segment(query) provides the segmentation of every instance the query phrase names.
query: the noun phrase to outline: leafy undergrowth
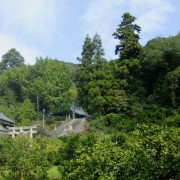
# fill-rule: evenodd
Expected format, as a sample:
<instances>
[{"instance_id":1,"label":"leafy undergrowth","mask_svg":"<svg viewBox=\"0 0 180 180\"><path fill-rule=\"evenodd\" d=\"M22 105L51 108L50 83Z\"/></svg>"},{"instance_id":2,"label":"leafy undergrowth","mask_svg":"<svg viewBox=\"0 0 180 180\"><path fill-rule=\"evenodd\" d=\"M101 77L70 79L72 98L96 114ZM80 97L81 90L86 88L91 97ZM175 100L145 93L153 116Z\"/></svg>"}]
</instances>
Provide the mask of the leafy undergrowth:
<instances>
[{"instance_id":1,"label":"leafy undergrowth","mask_svg":"<svg viewBox=\"0 0 180 180\"><path fill-rule=\"evenodd\" d=\"M62 179L60 174L57 169L57 166L54 166L52 167L47 171L49 179L52 180L57 180Z\"/></svg>"}]
</instances>

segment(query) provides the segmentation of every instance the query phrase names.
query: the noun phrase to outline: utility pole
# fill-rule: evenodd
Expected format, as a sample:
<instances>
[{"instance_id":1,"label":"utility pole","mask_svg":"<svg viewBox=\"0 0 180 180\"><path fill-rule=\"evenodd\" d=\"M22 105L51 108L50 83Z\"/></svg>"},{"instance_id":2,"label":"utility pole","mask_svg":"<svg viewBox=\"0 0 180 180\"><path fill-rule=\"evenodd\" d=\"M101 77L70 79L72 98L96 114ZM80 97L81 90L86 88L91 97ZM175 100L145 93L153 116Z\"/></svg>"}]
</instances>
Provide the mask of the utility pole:
<instances>
[{"instance_id":1,"label":"utility pole","mask_svg":"<svg viewBox=\"0 0 180 180\"><path fill-rule=\"evenodd\" d=\"M43 129L44 131L45 123L45 109L43 109Z\"/></svg>"},{"instance_id":2,"label":"utility pole","mask_svg":"<svg viewBox=\"0 0 180 180\"><path fill-rule=\"evenodd\" d=\"M73 100L73 109L72 114L74 120L75 118L75 102Z\"/></svg>"},{"instance_id":3,"label":"utility pole","mask_svg":"<svg viewBox=\"0 0 180 180\"><path fill-rule=\"evenodd\" d=\"M37 108L38 118L39 121L39 97L37 93L36 98L37 103L36 101L37 104Z\"/></svg>"}]
</instances>

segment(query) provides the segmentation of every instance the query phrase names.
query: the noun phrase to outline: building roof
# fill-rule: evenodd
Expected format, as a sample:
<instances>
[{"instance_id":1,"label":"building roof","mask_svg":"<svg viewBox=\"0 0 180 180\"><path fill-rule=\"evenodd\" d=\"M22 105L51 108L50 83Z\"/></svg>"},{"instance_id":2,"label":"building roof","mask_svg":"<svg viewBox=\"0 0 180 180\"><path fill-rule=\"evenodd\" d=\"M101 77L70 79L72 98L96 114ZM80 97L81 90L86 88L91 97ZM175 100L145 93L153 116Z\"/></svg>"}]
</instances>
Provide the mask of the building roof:
<instances>
[{"instance_id":1,"label":"building roof","mask_svg":"<svg viewBox=\"0 0 180 180\"><path fill-rule=\"evenodd\" d=\"M82 116L89 117L91 116L85 112L82 108L83 107L75 107L74 110L75 108L75 113ZM73 107L70 107L70 110L73 111Z\"/></svg>"},{"instance_id":2,"label":"building roof","mask_svg":"<svg viewBox=\"0 0 180 180\"><path fill-rule=\"evenodd\" d=\"M0 113L0 120L3 120L3 122L6 122L11 124L15 124L15 122L7 117L2 113ZM5 123L5 124L6 124L7 123Z\"/></svg>"}]
</instances>

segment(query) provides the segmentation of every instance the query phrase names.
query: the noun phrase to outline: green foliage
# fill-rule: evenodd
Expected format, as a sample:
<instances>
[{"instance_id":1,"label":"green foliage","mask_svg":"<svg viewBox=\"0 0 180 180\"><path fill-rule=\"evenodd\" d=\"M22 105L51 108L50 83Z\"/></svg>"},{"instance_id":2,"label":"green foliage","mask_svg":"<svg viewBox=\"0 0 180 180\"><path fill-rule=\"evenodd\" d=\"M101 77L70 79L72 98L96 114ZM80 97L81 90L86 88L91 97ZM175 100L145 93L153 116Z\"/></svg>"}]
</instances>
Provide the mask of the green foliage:
<instances>
[{"instance_id":1,"label":"green foliage","mask_svg":"<svg viewBox=\"0 0 180 180\"><path fill-rule=\"evenodd\" d=\"M10 49L7 53L2 56L2 59L0 63L0 74L5 70L10 68L14 68L18 67L23 64L24 64L24 59L18 51L15 51L17 50L13 48L11 49Z\"/></svg>"},{"instance_id":2,"label":"green foliage","mask_svg":"<svg viewBox=\"0 0 180 180\"><path fill-rule=\"evenodd\" d=\"M35 119L35 110L37 110L38 116L41 109L46 109L46 112L53 111L58 111L61 109L62 112L66 112L69 108L69 104L71 103L68 92L72 82L71 78L70 65L56 60L48 59L44 59L40 58L34 66L30 66L22 65L18 67L9 69L3 72L0 77L0 82L1 86L0 91L0 110L6 114L11 118L17 121L23 125L30 124L31 120ZM28 106L27 99L30 102Z\"/></svg>"},{"instance_id":3,"label":"green foliage","mask_svg":"<svg viewBox=\"0 0 180 180\"><path fill-rule=\"evenodd\" d=\"M36 114L34 105L32 103L30 100L31 99L26 99L22 102L24 103L19 104L17 108L18 108L18 111L16 113L16 121L17 121L19 125L23 126L27 125L31 125L31 121L34 120L35 120L37 114Z\"/></svg>"},{"instance_id":4,"label":"green foliage","mask_svg":"<svg viewBox=\"0 0 180 180\"><path fill-rule=\"evenodd\" d=\"M152 126L142 125L137 127L137 130L133 133L135 133L135 139L137 139L136 143L132 146L132 150L134 150L136 154L134 158L135 161L131 161L136 167L137 175L136 173L135 177L138 177L142 179L179 179L180 175L180 171L179 170L180 166L179 141L180 143L179 135L180 131L176 128L166 128L159 126L156 125Z\"/></svg>"},{"instance_id":5,"label":"green foliage","mask_svg":"<svg viewBox=\"0 0 180 180\"><path fill-rule=\"evenodd\" d=\"M75 136L77 135L70 137L66 136L68 137L63 137L62 139L65 143L61 148L59 152L60 154L60 158L62 158L61 161L63 158L64 162L61 163L67 164L66 163L66 161L68 161L74 158L75 156L75 149L78 147L79 141L80 136L79 135Z\"/></svg>"},{"instance_id":6,"label":"green foliage","mask_svg":"<svg viewBox=\"0 0 180 180\"><path fill-rule=\"evenodd\" d=\"M112 85L113 77L109 67L107 63L105 62L104 62L98 70L94 70L94 74L93 72L91 76L91 81L87 83L88 95L88 104L87 108L90 113L94 115L98 115L107 114L110 110L111 112L112 104L113 104L112 99L114 99L112 89L111 91Z\"/></svg>"},{"instance_id":7,"label":"green foliage","mask_svg":"<svg viewBox=\"0 0 180 180\"><path fill-rule=\"evenodd\" d=\"M104 49L102 48L102 44L101 40L100 35L96 33L92 39L88 36L90 35L86 35L84 42L84 44L82 50L82 54L81 52L82 57L80 58L78 57L77 59L81 62L81 66L84 67L86 67L92 64L92 63L96 63L97 65L98 66L101 62L102 57L104 54Z\"/></svg>"},{"instance_id":8,"label":"green foliage","mask_svg":"<svg viewBox=\"0 0 180 180\"><path fill-rule=\"evenodd\" d=\"M138 58L140 54L141 50L141 46L138 42L139 38L139 34L138 33L140 33L141 29L138 25L132 23L137 19L135 17L130 14L130 13L127 12L123 14L121 23L113 34L114 38L120 40L120 42L117 46L116 44L115 55L119 54L119 58L120 60ZM137 35L136 33L137 32Z\"/></svg>"},{"instance_id":9,"label":"green foliage","mask_svg":"<svg viewBox=\"0 0 180 180\"><path fill-rule=\"evenodd\" d=\"M0 111L4 113L9 117L12 119L16 120L17 117L26 109L26 104L27 103L23 104L25 99L29 99L25 89L29 84L29 79L28 81L29 73L29 67L25 65L21 65L20 67L15 68L6 70L3 73L0 77L0 82L1 86L0 93ZM29 104L31 104L31 109L29 105L28 104L28 108L29 108L32 110L34 109L34 103L33 105L30 101ZM32 111L32 114L33 115L27 115L33 118L35 112ZM27 120L28 117L25 119L28 121L32 119L29 119ZM22 119L18 121L20 121L23 119L21 118L19 119ZM21 109L21 112L18 111ZM25 107L22 106L24 106L25 104Z\"/></svg>"},{"instance_id":10,"label":"green foliage","mask_svg":"<svg viewBox=\"0 0 180 180\"><path fill-rule=\"evenodd\" d=\"M163 90L164 96L165 96L167 100L171 100L171 104L174 106L179 106L180 104L180 66L175 69L175 70L168 73L167 74L165 77L163 84Z\"/></svg>"},{"instance_id":11,"label":"green foliage","mask_svg":"<svg viewBox=\"0 0 180 180\"><path fill-rule=\"evenodd\" d=\"M170 127L174 126L175 127L180 127L180 114L174 114L170 116L165 119L164 124L165 124Z\"/></svg>"},{"instance_id":12,"label":"green foliage","mask_svg":"<svg viewBox=\"0 0 180 180\"><path fill-rule=\"evenodd\" d=\"M38 94L41 107L42 109L42 107L46 109L46 112L53 111L57 111L60 109L67 110L68 106L68 89L70 88L71 82L70 77L70 73L66 64L57 60L50 59L46 58L46 59L39 58L34 66L31 68L32 80L29 85L27 89L27 93L29 93L36 103L36 99L35 98Z\"/></svg>"},{"instance_id":13,"label":"green foliage","mask_svg":"<svg viewBox=\"0 0 180 180\"><path fill-rule=\"evenodd\" d=\"M76 162L75 164L74 159L78 156L78 152L76 151L81 151L92 148L96 141L97 141L97 137L96 135L92 133L88 133L87 135L81 136L78 135L74 136L64 137L61 139L65 142L59 151L59 157L60 157L59 161L59 165L58 169L64 178L66 178L67 177L70 172L71 174L72 169L70 169L76 167Z\"/></svg>"},{"instance_id":14,"label":"green foliage","mask_svg":"<svg viewBox=\"0 0 180 180\"><path fill-rule=\"evenodd\" d=\"M111 113L104 116L102 116L98 117L90 122L91 128L94 131L100 132L104 134L110 134L120 132L130 132L134 130L138 122L141 122L141 119L135 118L129 118L124 114L119 114Z\"/></svg>"},{"instance_id":15,"label":"green foliage","mask_svg":"<svg viewBox=\"0 0 180 180\"><path fill-rule=\"evenodd\" d=\"M157 38L149 41L147 44L143 49L143 54L141 59L142 67L143 65L142 73L143 77L142 78L144 82L147 91L147 95L153 95L155 98L155 100L160 100L166 103L168 99L170 99L167 95L167 91L165 96L162 96L162 89L167 89L169 85L174 87L178 85L178 68L180 64L179 60L180 56L179 51L180 53L180 35L178 34L177 36L166 38ZM172 84L167 84L169 78L171 78ZM172 98L175 98L175 102L177 98L173 96ZM177 87L176 91L179 89ZM172 104L173 106L173 101Z\"/></svg>"},{"instance_id":16,"label":"green foliage","mask_svg":"<svg viewBox=\"0 0 180 180\"><path fill-rule=\"evenodd\" d=\"M7 104L5 100L2 97L2 101L0 98L0 112L3 112L7 116L12 119L16 122L16 125L20 125L23 126L27 125L31 125L32 121L35 120L36 120L37 114L35 110L34 104L32 103L30 99L27 98L21 103Z\"/></svg>"},{"instance_id":17,"label":"green foliage","mask_svg":"<svg viewBox=\"0 0 180 180\"><path fill-rule=\"evenodd\" d=\"M1 172L1 176L10 179L46 179L47 175L46 171L47 171L49 165L44 152L42 148L43 144L37 144L36 140L34 139L28 139L30 138L22 135L14 139L12 139L8 137L4 139L1 139L1 160L3 160L3 168Z\"/></svg>"},{"instance_id":18,"label":"green foliage","mask_svg":"<svg viewBox=\"0 0 180 180\"><path fill-rule=\"evenodd\" d=\"M117 161L120 160L123 155L122 151L119 151L119 149L114 143L110 142L107 140L102 141L96 143L92 149L88 149L84 150L85 149L79 150L77 151L79 155L75 160L76 166L76 168L72 167L71 171L72 172L67 175L67 178L72 179L87 179L85 178L92 179L114 179L115 177L116 168L118 168Z\"/></svg>"},{"instance_id":19,"label":"green foliage","mask_svg":"<svg viewBox=\"0 0 180 180\"><path fill-rule=\"evenodd\" d=\"M180 168L179 163L180 157L179 144L180 140L179 136L180 130L177 128L167 128L162 126L154 125L149 126L144 124L145 125L137 125L136 129L131 133L123 133L121 132L115 133L110 136L109 135L97 136L91 133L80 137L74 142L74 137L69 137L70 143L66 141L71 151L68 156L63 156L58 170L62 173L64 179L179 179L180 175Z\"/></svg>"},{"instance_id":20,"label":"green foliage","mask_svg":"<svg viewBox=\"0 0 180 180\"><path fill-rule=\"evenodd\" d=\"M92 64L93 60L94 52L94 46L90 37L88 36L90 35L86 35L84 42L82 53L81 52L82 57L80 59L79 57L77 58L81 63L82 67L87 67L87 66Z\"/></svg>"},{"instance_id":21,"label":"green foliage","mask_svg":"<svg viewBox=\"0 0 180 180\"><path fill-rule=\"evenodd\" d=\"M48 176L50 180L58 180L63 179L59 172L58 171L57 166L53 166L53 167L49 169L47 173L48 173Z\"/></svg>"},{"instance_id":22,"label":"green foliage","mask_svg":"<svg viewBox=\"0 0 180 180\"><path fill-rule=\"evenodd\" d=\"M105 117L105 122L107 125L108 126L113 125L111 126L115 126L116 125L119 120L120 122L121 116L119 114L109 113L111 114L107 114Z\"/></svg>"},{"instance_id":23,"label":"green foliage","mask_svg":"<svg viewBox=\"0 0 180 180\"><path fill-rule=\"evenodd\" d=\"M72 84L68 92L69 92L70 99L71 101L75 101L77 98L78 94L76 86L73 82Z\"/></svg>"},{"instance_id":24,"label":"green foliage","mask_svg":"<svg viewBox=\"0 0 180 180\"><path fill-rule=\"evenodd\" d=\"M43 151L43 152L46 157L46 158L51 165L58 165L60 160L59 153L59 149L61 149L63 145L63 142L58 138L54 137L48 138L50 137L43 137L42 139L42 136L37 136L36 138L36 142L39 144L41 144L41 149L42 147L41 151Z\"/></svg>"},{"instance_id":25,"label":"green foliage","mask_svg":"<svg viewBox=\"0 0 180 180\"><path fill-rule=\"evenodd\" d=\"M101 65L104 63L105 59L101 58L105 55L104 50L102 46L102 43L100 35L96 33L93 38L92 41L92 43L94 47L94 53L93 62L94 62L96 66L94 67L97 69L101 68Z\"/></svg>"},{"instance_id":26,"label":"green foliage","mask_svg":"<svg viewBox=\"0 0 180 180\"><path fill-rule=\"evenodd\" d=\"M140 79L141 66L140 61L139 59L134 59L128 60L130 59L126 59L120 62L118 61L113 62L116 63L115 68L114 79L115 77L115 88L117 88L116 91L123 93L124 99L126 96L126 100L127 102L130 96L132 98L134 95L136 99L144 94L144 90ZM127 104L126 107L128 106Z\"/></svg>"},{"instance_id":27,"label":"green foliage","mask_svg":"<svg viewBox=\"0 0 180 180\"><path fill-rule=\"evenodd\" d=\"M21 66L14 69L9 69L3 72L3 73L0 77L0 82L2 86L1 90L0 91L0 95L6 98L5 100L8 101L9 104L13 104L15 102L21 102L25 96L26 95L25 90L27 85L29 85L29 81L28 77L30 76L29 67L24 65ZM8 100L8 96L12 97L12 100ZM12 101L13 100L15 101Z\"/></svg>"},{"instance_id":28,"label":"green foliage","mask_svg":"<svg viewBox=\"0 0 180 180\"><path fill-rule=\"evenodd\" d=\"M106 107L108 103L106 98L107 94L106 92L110 87L111 85L110 80L112 77L106 61L103 57L104 53L100 36L97 33L92 39L88 36L86 36L83 47L82 53L82 57L78 58L81 62L80 68L77 70L76 81L77 86L79 94L79 100L81 105L86 108L87 111L94 114L102 114L106 113L107 110L104 108Z\"/></svg>"},{"instance_id":29,"label":"green foliage","mask_svg":"<svg viewBox=\"0 0 180 180\"><path fill-rule=\"evenodd\" d=\"M112 112L117 113L119 112L124 113L124 112L130 117L133 113L133 104L139 104L138 97L143 96L144 92L143 86L141 81L139 77L140 77L142 67L140 61L140 57L142 48L138 41L140 40L138 32L139 34L141 30L141 28L137 25L132 23L134 22L136 18L134 17L129 13L124 13L122 17L122 21L118 28L117 28L115 33L113 33L114 38L119 40L120 41L118 45L116 45L116 47L115 54L119 54L119 60L116 60L111 63L110 61L111 66L113 69L114 79L115 95L116 99L113 99L115 105L115 109L118 111L113 110ZM136 99L133 103L132 99Z\"/></svg>"}]
</instances>

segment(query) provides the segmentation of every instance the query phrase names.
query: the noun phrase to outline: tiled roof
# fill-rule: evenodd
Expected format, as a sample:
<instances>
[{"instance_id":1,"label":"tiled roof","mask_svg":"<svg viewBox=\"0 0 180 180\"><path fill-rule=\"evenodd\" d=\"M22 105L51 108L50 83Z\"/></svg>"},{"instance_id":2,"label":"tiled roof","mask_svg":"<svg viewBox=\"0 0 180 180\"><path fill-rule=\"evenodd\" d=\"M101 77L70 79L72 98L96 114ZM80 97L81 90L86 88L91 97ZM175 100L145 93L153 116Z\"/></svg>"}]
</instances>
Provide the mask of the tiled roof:
<instances>
[{"instance_id":1,"label":"tiled roof","mask_svg":"<svg viewBox=\"0 0 180 180\"><path fill-rule=\"evenodd\" d=\"M89 117L91 115L89 115L80 107L75 107L75 113L81 115L86 116L84 117ZM70 107L70 110L73 111L73 107Z\"/></svg>"},{"instance_id":2,"label":"tiled roof","mask_svg":"<svg viewBox=\"0 0 180 180\"><path fill-rule=\"evenodd\" d=\"M15 124L15 122L7 117L2 113L0 113L0 120L3 120L8 122L11 123Z\"/></svg>"}]
</instances>

